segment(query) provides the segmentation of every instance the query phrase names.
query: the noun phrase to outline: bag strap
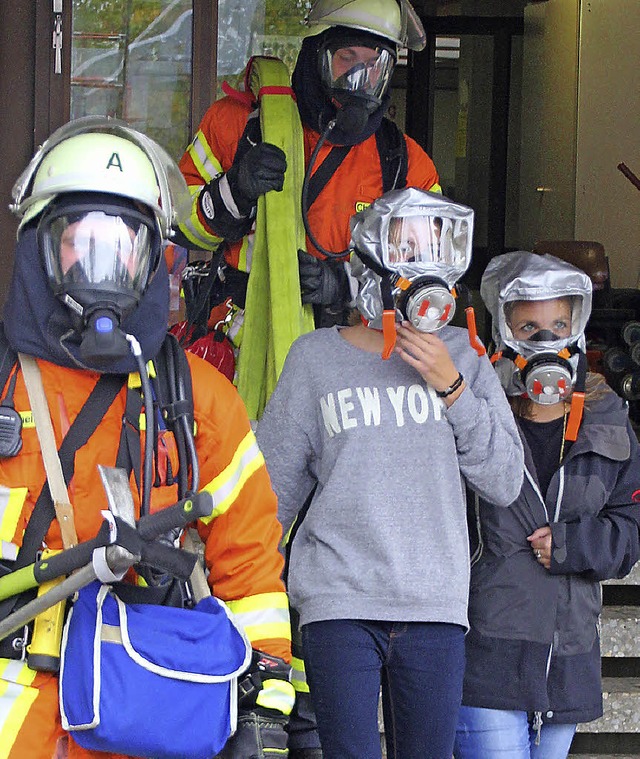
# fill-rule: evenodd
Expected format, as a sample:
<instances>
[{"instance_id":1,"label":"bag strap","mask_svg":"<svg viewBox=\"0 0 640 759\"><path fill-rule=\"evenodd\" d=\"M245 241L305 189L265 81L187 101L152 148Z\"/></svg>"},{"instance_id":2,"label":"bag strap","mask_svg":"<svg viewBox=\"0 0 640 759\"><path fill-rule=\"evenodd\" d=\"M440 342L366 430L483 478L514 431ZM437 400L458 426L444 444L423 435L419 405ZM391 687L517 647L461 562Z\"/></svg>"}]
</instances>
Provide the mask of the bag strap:
<instances>
[{"instance_id":1,"label":"bag strap","mask_svg":"<svg viewBox=\"0 0 640 759\"><path fill-rule=\"evenodd\" d=\"M77 543L73 518L73 511L68 498L67 485L73 477L76 451L87 442L126 381L126 375L101 375L99 379L67 433L58 452L46 398L39 369L34 358L19 353L20 361L30 402L47 474L47 482L43 489L53 502L56 515L59 520L64 547Z\"/></svg>"},{"instance_id":2,"label":"bag strap","mask_svg":"<svg viewBox=\"0 0 640 759\"><path fill-rule=\"evenodd\" d=\"M65 549L75 546L78 542L74 521L73 510L69 498L55 441L55 437L39 368L35 358L19 353L19 358L35 424L56 516L60 526L62 541Z\"/></svg>"}]
</instances>

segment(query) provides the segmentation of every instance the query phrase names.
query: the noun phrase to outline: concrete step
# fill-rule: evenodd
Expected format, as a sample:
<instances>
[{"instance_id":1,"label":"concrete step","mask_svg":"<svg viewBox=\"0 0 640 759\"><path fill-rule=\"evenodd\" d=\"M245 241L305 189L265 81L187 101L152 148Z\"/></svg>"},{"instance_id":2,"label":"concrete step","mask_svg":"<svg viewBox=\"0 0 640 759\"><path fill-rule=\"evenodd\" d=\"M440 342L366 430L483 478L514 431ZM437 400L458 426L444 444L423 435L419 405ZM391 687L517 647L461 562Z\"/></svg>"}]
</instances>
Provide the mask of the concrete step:
<instances>
[{"instance_id":1,"label":"concrete step","mask_svg":"<svg viewBox=\"0 0 640 759\"><path fill-rule=\"evenodd\" d=\"M604 584L621 585L640 585L640 562L637 562L634 566L630 573L624 578L620 579L612 579L604 581Z\"/></svg>"},{"instance_id":2,"label":"concrete step","mask_svg":"<svg viewBox=\"0 0 640 759\"><path fill-rule=\"evenodd\" d=\"M601 652L603 657L640 657L640 608L635 606L605 606L602 611L600 621Z\"/></svg>"},{"instance_id":3,"label":"concrete step","mask_svg":"<svg viewBox=\"0 0 640 759\"><path fill-rule=\"evenodd\" d=\"M578 732L587 733L640 733L640 678L603 678L603 693L604 715L599 719L591 722L578 725Z\"/></svg>"}]
</instances>

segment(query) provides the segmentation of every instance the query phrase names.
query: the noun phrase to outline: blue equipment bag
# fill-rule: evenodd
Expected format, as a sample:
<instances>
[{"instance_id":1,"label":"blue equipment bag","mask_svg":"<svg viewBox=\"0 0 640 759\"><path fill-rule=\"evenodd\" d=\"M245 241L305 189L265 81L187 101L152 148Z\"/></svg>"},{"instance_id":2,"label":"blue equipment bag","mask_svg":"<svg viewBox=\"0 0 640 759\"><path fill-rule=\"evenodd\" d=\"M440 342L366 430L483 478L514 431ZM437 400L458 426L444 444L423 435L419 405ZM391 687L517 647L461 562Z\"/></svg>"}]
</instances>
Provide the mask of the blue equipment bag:
<instances>
[{"instance_id":1,"label":"blue equipment bag","mask_svg":"<svg viewBox=\"0 0 640 759\"><path fill-rule=\"evenodd\" d=\"M224 604L214 597L204 598L193 610L145 604L126 604L107 586L97 581L80 590L66 621L63 637L60 674L60 706L62 725L79 745L87 749L155 759L210 759L220 752L236 728L237 710L237 679L251 661L251 647Z\"/></svg>"}]
</instances>

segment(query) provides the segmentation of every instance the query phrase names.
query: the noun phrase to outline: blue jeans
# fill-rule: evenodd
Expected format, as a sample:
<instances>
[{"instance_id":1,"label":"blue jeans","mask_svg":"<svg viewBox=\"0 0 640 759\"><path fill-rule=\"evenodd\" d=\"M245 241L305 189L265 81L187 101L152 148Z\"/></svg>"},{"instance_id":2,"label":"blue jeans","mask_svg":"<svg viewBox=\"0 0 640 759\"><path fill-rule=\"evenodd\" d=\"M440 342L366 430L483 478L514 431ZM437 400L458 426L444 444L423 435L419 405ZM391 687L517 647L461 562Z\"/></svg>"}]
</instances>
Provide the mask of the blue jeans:
<instances>
[{"instance_id":1,"label":"blue jeans","mask_svg":"<svg viewBox=\"0 0 640 759\"><path fill-rule=\"evenodd\" d=\"M301 628L307 677L315 711L324 759L381 759L381 745L378 724L379 693L382 685L383 709L388 759L451 759L464 670L464 629L458 625L435 623L410 623L356 620L332 620L308 624Z\"/></svg>"},{"instance_id":2,"label":"blue jeans","mask_svg":"<svg viewBox=\"0 0 640 759\"><path fill-rule=\"evenodd\" d=\"M498 756L507 759L566 759L576 728L575 724L543 723L540 733L540 742L536 746L537 731L532 726L529 715L524 711L510 711L462 706L460 709L454 751L455 759L493 759Z\"/></svg>"}]
</instances>

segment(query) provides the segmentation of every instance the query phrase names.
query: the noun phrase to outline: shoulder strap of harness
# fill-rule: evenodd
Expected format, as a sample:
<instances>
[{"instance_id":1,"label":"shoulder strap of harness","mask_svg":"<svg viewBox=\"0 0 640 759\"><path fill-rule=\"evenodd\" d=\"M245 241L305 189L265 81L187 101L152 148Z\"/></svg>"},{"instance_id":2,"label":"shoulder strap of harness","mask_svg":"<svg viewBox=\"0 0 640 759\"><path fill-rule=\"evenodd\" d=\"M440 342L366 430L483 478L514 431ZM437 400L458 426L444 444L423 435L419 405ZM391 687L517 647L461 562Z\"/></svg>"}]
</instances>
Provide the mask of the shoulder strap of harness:
<instances>
[{"instance_id":1,"label":"shoulder strap of harness","mask_svg":"<svg viewBox=\"0 0 640 759\"><path fill-rule=\"evenodd\" d=\"M403 133L393 121L385 117L375 134L380 160L383 183L383 193L406 186L408 166L408 159L406 142Z\"/></svg>"},{"instance_id":2,"label":"shoulder strap of harness","mask_svg":"<svg viewBox=\"0 0 640 759\"><path fill-rule=\"evenodd\" d=\"M9 343L5 335L3 323L0 321L0 393L2 392L18 360L17 352L12 347Z\"/></svg>"}]
</instances>

